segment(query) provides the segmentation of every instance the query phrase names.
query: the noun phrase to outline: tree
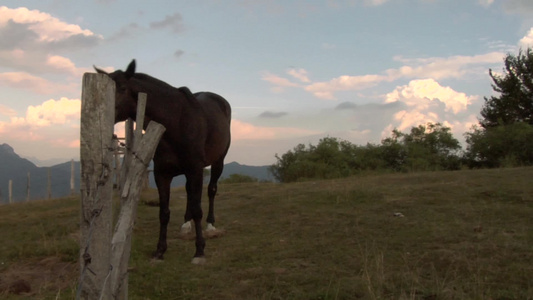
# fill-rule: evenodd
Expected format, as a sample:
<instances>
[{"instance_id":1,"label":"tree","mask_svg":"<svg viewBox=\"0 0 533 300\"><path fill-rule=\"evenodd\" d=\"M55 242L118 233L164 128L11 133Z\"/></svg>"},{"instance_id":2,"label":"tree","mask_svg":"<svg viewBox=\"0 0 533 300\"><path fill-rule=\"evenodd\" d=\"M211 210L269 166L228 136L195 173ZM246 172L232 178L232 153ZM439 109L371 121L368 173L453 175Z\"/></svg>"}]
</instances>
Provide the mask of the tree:
<instances>
[{"instance_id":1,"label":"tree","mask_svg":"<svg viewBox=\"0 0 533 300\"><path fill-rule=\"evenodd\" d=\"M475 126L472 131L465 134L467 145L467 149L465 153L465 160L469 167L486 167L490 168L499 167L508 167L533 165L533 126L523 122L518 122L513 124L503 125L491 128L483 129Z\"/></svg>"},{"instance_id":2,"label":"tree","mask_svg":"<svg viewBox=\"0 0 533 300\"><path fill-rule=\"evenodd\" d=\"M485 101L480 115L484 118L479 122L483 128L489 128L501 125L512 124L518 122L522 122L533 125L533 50L529 48L525 51L520 50L517 56L509 54L505 57L504 61L505 67L502 75L495 74L492 70L489 70L489 74L493 81L492 87L494 91L500 94L499 96L484 97Z\"/></svg>"},{"instance_id":3,"label":"tree","mask_svg":"<svg viewBox=\"0 0 533 300\"><path fill-rule=\"evenodd\" d=\"M355 162L355 158L353 154L355 151L355 146L348 142L339 140L333 137L321 138L317 146L311 145L307 146L300 144L280 157L278 154L275 155L277 162L269 167L269 171L273 174L274 178L281 182L292 182L304 179L313 179L318 178L323 179L345 177L351 175L354 169Z\"/></svg>"},{"instance_id":4,"label":"tree","mask_svg":"<svg viewBox=\"0 0 533 300\"><path fill-rule=\"evenodd\" d=\"M416 127L412 127L410 133L406 134L394 129L391 137L387 138L382 141L382 149L383 159L389 168L398 171L417 171L440 170L454 170L460 168L460 160L458 154L461 147L458 140L454 138L449 127L444 126L439 123L428 123L425 125L420 125Z\"/></svg>"},{"instance_id":5,"label":"tree","mask_svg":"<svg viewBox=\"0 0 533 300\"><path fill-rule=\"evenodd\" d=\"M381 145L368 144L364 146L356 146L347 141L340 140L332 137L327 137L320 140L317 146L299 144L292 150L280 156L276 154L277 163L268 169L279 182L291 182L306 179L322 179L346 177L356 174L361 171L387 170L398 171L454 170L460 168L460 160L457 154L460 148L459 142L452 135L449 128L438 123L434 124L430 123L412 128L409 135L394 129L391 137L383 139Z\"/></svg>"}]
</instances>

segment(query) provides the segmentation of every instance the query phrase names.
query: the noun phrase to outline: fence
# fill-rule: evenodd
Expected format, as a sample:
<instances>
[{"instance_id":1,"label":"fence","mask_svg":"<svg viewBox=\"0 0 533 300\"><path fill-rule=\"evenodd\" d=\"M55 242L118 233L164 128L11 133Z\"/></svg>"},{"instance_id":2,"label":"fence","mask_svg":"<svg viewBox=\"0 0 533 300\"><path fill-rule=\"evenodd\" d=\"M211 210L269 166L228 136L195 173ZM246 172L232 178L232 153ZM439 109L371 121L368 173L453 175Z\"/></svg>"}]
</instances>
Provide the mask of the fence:
<instances>
[{"instance_id":1,"label":"fence","mask_svg":"<svg viewBox=\"0 0 533 300\"><path fill-rule=\"evenodd\" d=\"M75 187L77 181L79 181L79 165L72 160L69 165L67 163L50 167L35 167L28 171L22 171L13 173L9 172L9 177L4 174L2 184L7 188L7 195L2 195L0 187L0 203L11 203L23 201L28 201L34 199L49 199L53 197L62 197L76 194Z\"/></svg>"},{"instance_id":2,"label":"fence","mask_svg":"<svg viewBox=\"0 0 533 300\"><path fill-rule=\"evenodd\" d=\"M133 134L133 141L126 139L126 152L120 173L121 189L121 208L113 235L111 228L113 223L112 214L112 197L113 181L112 168L116 142L113 138L115 83L107 75L87 73L83 76L80 144L81 164L81 201L80 278L76 299L127 299L127 266L130 254L132 226L134 222L141 186L148 164L152 158L156 147L165 129L162 125L152 121L148 124L144 136L142 133L146 95L139 95L136 128Z\"/></svg>"}]
</instances>

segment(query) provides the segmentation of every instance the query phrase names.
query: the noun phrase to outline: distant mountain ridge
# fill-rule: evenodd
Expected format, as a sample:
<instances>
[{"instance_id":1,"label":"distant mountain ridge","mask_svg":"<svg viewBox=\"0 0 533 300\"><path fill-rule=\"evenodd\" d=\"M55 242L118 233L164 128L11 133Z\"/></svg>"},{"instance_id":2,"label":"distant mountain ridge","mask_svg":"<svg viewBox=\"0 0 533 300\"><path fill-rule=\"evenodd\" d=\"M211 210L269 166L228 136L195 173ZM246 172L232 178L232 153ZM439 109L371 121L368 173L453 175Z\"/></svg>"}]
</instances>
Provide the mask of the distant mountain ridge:
<instances>
[{"instance_id":1,"label":"distant mountain ridge","mask_svg":"<svg viewBox=\"0 0 533 300\"><path fill-rule=\"evenodd\" d=\"M27 159L21 157L16 153L12 147L5 143L0 145L0 203L8 203L9 199L8 190L8 182L12 179L12 197L14 202L26 201L27 195L27 189L28 173L30 173L30 200L40 199L44 199L48 197L48 173L50 170L51 184L51 194L52 198L68 196L70 194L71 162L67 162L48 167L39 167ZM273 181L274 179L268 170L268 166L252 166L242 165L236 162L232 162L225 165L222 178L226 178L233 174L240 174L254 177L263 181ZM74 164L75 193L79 193L80 185L80 177L81 171L80 162L76 161ZM184 175L173 178L172 187L185 186L185 181ZM155 188L155 183L152 172L149 179L150 186Z\"/></svg>"}]
</instances>

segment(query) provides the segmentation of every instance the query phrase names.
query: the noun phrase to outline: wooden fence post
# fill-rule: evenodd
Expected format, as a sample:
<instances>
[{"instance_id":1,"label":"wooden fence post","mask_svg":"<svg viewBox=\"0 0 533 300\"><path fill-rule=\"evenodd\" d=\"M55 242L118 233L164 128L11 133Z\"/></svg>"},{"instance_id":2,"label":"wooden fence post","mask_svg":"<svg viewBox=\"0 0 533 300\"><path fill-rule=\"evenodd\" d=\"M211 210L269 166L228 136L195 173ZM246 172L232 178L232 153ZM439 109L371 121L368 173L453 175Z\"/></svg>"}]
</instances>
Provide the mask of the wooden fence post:
<instances>
[{"instance_id":1,"label":"wooden fence post","mask_svg":"<svg viewBox=\"0 0 533 300\"><path fill-rule=\"evenodd\" d=\"M8 197L10 205L12 202L13 204L12 193L12 182L13 184L12 180L9 180L8 185Z\"/></svg>"},{"instance_id":2,"label":"wooden fence post","mask_svg":"<svg viewBox=\"0 0 533 300\"><path fill-rule=\"evenodd\" d=\"M81 220L80 259L81 271L78 292L78 296L85 299L110 299L110 286L107 281L110 274L110 250L112 219L112 188L111 171L113 151L112 142L114 118L115 83L106 75L102 74L87 73L83 75L82 97L80 146L81 166Z\"/></svg>"},{"instance_id":3,"label":"wooden fence post","mask_svg":"<svg viewBox=\"0 0 533 300\"><path fill-rule=\"evenodd\" d=\"M121 209L111 244L111 265L113 266L111 276L111 294L120 299L127 299L128 276L127 269L131 251L131 236L141 190L147 167L152 159L160 139L166 128L152 120L147 127L145 135L136 137L133 151L136 155L130 160L129 172L121 194Z\"/></svg>"}]
</instances>

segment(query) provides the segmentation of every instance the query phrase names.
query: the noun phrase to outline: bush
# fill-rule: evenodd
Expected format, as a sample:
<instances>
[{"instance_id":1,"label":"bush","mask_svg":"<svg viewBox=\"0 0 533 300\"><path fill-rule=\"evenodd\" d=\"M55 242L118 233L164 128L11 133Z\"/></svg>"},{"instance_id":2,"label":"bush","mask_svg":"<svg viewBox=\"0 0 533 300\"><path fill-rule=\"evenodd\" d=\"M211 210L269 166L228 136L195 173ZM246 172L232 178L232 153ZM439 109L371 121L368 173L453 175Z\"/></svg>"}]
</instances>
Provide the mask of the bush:
<instances>
[{"instance_id":1,"label":"bush","mask_svg":"<svg viewBox=\"0 0 533 300\"><path fill-rule=\"evenodd\" d=\"M254 177L246 175L238 174L233 174L228 177L229 178L224 178L219 181L219 183L223 184L240 183L249 183L258 182L258 179Z\"/></svg>"}]
</instances>

